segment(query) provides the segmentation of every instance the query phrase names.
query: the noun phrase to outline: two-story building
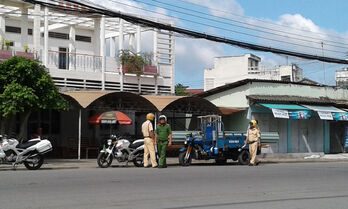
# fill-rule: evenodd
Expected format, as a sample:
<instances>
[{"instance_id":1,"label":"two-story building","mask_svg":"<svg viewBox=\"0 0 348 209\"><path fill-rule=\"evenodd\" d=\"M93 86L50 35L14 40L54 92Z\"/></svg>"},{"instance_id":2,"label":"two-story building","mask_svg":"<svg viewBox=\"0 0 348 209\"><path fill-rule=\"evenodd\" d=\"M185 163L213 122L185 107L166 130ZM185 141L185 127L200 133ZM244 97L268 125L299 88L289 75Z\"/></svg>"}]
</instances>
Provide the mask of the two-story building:
<instances>
[{"instance_id":1,"label":"two-story building","mask_svg":"<svg viewBox=\"0 0 348 209\"><path fill-rule=\"evenodd\" d=\"M0 1L0 38L1 42L0 59L6 59L13 56L23 56L38 60L47 67L55 83L62 91L87 89L123 91L144 94L174 94L174 37L172 32L143 27L129 23L121 19L107 17L93 13L84 13L87 9L78 5L73 5L63 1L59 2L49 1L57 6L53 9L44 6L36 5L16 0ZM140 73L129 72L121 65L119 57L123 50L129 50L133 53L139 55L145 53L152 58L151 66L144 66ZM155 19L159 22L171 25L174 22Z\"/></svg>"}]
</instances>

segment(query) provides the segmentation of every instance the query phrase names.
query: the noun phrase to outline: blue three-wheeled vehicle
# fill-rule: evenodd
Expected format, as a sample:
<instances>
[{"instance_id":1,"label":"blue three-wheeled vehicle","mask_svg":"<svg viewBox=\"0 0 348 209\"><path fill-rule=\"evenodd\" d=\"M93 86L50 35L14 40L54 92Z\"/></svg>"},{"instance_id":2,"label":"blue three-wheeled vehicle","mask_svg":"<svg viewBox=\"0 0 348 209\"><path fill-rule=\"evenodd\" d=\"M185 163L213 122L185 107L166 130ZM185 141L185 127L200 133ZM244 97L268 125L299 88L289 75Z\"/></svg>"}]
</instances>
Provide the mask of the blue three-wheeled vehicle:
<instances>
[{"instance_id":1,"label":"blue three-wheeled vehicle","mask_svg":"<svg viewBox=\"0 0 348 209\"><path fill-rule=\"evenodd\" d=\"M221 120L221 116L215 115L210 115L206 116L200 116L201 131L196 135L188 134L184 142L185 146L184 148L180 149L179 158L179 163L183 166L190 166L192 159L199 160L204 160L215 159L216 163L221 164L225 164L227 161L227 159L238 160L239 164L245 165L249 164L250 156L249 157L248 145L243 146L246 136L242 134L225 133L224 129L224 125Z\"/></svg>"}]
</instances>

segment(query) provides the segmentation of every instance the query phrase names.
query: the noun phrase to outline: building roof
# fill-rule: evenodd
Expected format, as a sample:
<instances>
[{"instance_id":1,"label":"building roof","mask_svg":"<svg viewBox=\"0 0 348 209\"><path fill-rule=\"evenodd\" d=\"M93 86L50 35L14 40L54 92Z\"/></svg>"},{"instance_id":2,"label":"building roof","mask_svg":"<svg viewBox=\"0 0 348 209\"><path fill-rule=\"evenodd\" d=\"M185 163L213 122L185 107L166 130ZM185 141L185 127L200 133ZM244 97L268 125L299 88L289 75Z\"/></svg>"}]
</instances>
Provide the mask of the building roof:
<instances>
[{"instance_id":1,"label":"building roof","mask_svg":"<svg viewBox=\"0 0 348 209\"><path fill-rule=\"evenodd\" d=\"M315 98L307 97L294 96L284 95L250 95L246 97L252 102L274 102L281 103L302 104L310 104L329 105L348 106L348 101L337 100L333 100L326 97Z\"/></svg>"},{"instance_id":2,"label":"building roof","mask_svg":"<svg viewBox=\"0 0 348 209\"><path fill-rule=\"evenodd\" d=\"M212 95L241 86L245 85L249 83L255 82L264 83L268 83L287 84L293 84L307 86L326 86L324 85L320 85L309 83L293 82L285 81L273 80L255 79L245 79L236 82L227 84L204 92L197 95L197 96L202 97L206 97Z\"/></svg>"},{"instance_id":3,"label":"building roof","mask_svg":"<svg viewBox=\"0 0 348 209\"><path fill-rule=\"evenodd\" d=\"M114 91L66 91L68 92L63 92L61 93L69 96L73 98L84 108L85 108L89 105L94 101L99 98L103 96L113 92Z\"/></svg>"},{"instance_id":4,"label":"building roof","mask_svg":"<svg viewBox=\"0 0 348 209\"><path fill-rule=\"evenodd\" d=\"M204 89L185 89L185 92L190 93L188 94L194 95L204 92Z\"/></svg>"},{"instance_id":5,"label":"building roof","mask_svg":"<svg viewBox=\"0 0 348 209\"><path fill-rule=\"evenodd\" d=\"M176 100L177 100L184 97L185 96L168 96L150 95L143 95L143 97L150 101L159 111L161 111L168 105Z\"/></svg>"}]
</instances>

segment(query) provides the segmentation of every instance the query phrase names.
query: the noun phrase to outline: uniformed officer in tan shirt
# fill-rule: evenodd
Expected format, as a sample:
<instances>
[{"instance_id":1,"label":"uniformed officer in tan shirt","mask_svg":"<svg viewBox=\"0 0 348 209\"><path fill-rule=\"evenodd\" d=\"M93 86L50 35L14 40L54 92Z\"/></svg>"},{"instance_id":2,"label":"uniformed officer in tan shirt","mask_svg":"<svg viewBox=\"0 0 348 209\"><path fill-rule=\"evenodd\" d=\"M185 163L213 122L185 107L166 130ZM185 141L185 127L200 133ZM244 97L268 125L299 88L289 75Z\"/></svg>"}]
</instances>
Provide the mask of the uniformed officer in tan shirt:
<instances>
[{"instance_id":1,"label":"uniformed officer in tan shirt","mask_svg":"<svg viewBox=\"0 0 348 209\"><path fill-rule=\"evenodd\" d=\"M258 146L260 143L261 138L260 137L260 131L258 127L257 126L257 122L256 120L252 120L250 123L250 128L248 129L247 136L245 143L245 144L248 143L249 145L250 161L249 165L251 166L258 165L260 161L258 160L256 156L257 154Z\"/></svg>"},{"instance_id":2,"label":"uniformed officer in tan shirt","mask_svg":"<svg viewBox=\"0 0 348 209\"><path fill-rule=\"evenodd\" d=\"M147 119L142 125L142 131L144 138L144 167L150 167L148 162L149 156L150 154L151 164L153 168L154 168L158 166L156 159L155 146L156 144L154 138L154 134L152 122L153 121L155 116L154 115L153 113L150 113L146 115L146 119Z\"/></svg>"}]
</instances>

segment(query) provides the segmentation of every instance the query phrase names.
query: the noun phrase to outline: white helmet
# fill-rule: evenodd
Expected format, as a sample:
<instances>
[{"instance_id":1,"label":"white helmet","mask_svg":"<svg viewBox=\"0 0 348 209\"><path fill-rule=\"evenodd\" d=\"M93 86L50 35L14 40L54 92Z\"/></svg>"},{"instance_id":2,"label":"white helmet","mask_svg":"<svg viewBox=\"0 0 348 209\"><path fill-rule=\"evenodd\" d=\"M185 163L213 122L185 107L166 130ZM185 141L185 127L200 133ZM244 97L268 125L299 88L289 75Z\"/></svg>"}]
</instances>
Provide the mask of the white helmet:
<instances>
[{"instance_id":1,"label":"white helmet","mask_svg":"<svg viewBox=\"0 0 348 209\"><path fill-rule=\"evenodd\" d=\"M160 115L159 117L159 121L162 119L166 120L164 121L166 122L167 121L167 117L164 115Z\"/></svg>"}]
</instances>

